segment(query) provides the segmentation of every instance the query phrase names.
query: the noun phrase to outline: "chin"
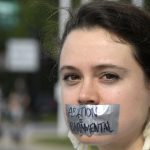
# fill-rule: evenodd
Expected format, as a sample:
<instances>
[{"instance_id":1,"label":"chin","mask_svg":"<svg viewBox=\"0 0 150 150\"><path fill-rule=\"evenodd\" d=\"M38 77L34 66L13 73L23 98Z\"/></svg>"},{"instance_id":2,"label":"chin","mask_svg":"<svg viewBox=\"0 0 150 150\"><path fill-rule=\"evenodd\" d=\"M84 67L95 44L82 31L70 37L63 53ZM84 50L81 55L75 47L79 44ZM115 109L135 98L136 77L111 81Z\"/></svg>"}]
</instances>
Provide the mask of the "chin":
<instances>
[{"instance_id":1,"label":"chin","mask_svg":"<svg viewBox=\"0 0 150 150\"><path fill-rule=\"evenodd\" d=\"M115 141L115 135L93 135L91 136L84 135L80 136L77 136L80 142L84 143L85 144L98 145L102 145L100 146L106 145L114 142L112 141Z\"/></svg>"}]
</instances>

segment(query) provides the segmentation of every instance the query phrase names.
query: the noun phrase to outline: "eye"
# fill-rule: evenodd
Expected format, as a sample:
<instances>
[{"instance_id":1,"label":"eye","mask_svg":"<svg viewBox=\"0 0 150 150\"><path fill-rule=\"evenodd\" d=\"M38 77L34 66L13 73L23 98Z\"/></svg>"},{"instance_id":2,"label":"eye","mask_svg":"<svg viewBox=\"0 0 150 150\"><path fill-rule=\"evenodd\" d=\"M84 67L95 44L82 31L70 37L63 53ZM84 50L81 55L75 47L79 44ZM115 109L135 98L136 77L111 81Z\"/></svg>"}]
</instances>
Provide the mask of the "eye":
<instances>
[{"instance_id":1,"label":"eye","mask_svg":"<svg viewBox=\"0 0 150 150\"><path fill-rule=\"evenodd\" d=\"M70 73L69 74L65 74L63 78L63 79L66 83L71 85L75 84L79 82L81 78L78 74Z\"/></svg>"},{"instance_id":2,"label":"eye","mask_svg":"<svg viewBox=\"0 0 150 150\"><path fill-rule=\"evenodd\" d=\"M101 80L108 83L112 83L118 81L120 78L118 74L112 73L103 73L100 78Z\"/></svg>"}]
</instances>

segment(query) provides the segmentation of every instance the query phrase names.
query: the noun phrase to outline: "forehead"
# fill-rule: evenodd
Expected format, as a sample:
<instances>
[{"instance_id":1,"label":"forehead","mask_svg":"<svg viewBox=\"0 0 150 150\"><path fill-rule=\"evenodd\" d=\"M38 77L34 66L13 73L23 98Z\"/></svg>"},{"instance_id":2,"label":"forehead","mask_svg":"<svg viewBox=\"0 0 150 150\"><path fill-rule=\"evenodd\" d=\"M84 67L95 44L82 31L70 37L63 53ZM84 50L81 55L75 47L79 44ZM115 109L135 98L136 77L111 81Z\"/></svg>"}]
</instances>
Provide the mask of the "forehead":
<instances>
[{"instance_id":1,"label":"forehead","mask_svg":"<svg viewBox=\"0 0 150 150\"><path fill-rule=\"evenodd\" d=\"M119 58L123 60L124 61L128 61L129 57L133 59L132 50L133 52L133 47L128 43L122 43L121 41L116 35L112 34L105 30L101 28L96 28L92 29L78 29L71 32L67 37L62 48L62 50L60 58L60 65L67 63L74 63L72 62L79 63L84 63L86 60L86 63L91 63L95 61L101 62L102 61L113 61L112 63L119 60Z\"/></svg>"},{"instance_id":2,"label":"forehead","mask_svg":"<svg viewBox=\"0 0 150 150\"><path fill-rule=\"evenodd\" d=\"M118 43L123 44L130 45L130 44L118 36L114 33L110 32L103 28L99 27L95 27L91 28L78 28L73 30L67 35L66 40L65 40L62 48L64 48L64 45L65 47L67 42L67 46L71 41L71 45L73 40L75 44L78 44L79 41L81 45L81 43L84 44L84 42L89 40L92 42L88 43L85 44L89 44L95 41L96 42L100 42L100 44L106 44L107 42L116 43L116 44Z\"/></svg>"}]
</instances>

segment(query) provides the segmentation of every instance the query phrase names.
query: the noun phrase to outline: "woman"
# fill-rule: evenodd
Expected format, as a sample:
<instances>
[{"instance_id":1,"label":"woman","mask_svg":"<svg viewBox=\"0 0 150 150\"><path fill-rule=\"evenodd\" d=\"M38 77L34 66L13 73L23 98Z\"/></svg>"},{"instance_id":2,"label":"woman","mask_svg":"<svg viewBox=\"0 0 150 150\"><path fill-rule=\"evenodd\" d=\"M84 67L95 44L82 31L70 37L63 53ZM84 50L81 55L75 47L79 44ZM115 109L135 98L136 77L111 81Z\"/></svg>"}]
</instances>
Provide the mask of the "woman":
<instances>
[{"instance_id":1,"label":"woman","mask_svg":"<svg viewBox=\"0 0 150 150\"><path fill-rule=\"evenodd\" d=\"M83 130L81 135L79 134L82 129L69 126L71 131L69 135L74 144L74 148L81 149L86 148L86 145L97 145L100 150L150 150L150 60L150 16L143 11L133 6L105 1L94 1L83 6L71 17L66 26L62 41L59 64L60 77L62 92L62 99L64 103L64 107L69 104L69 110L66 109L68 122L70 121L68 115L69 114L73 115L73 111L79 111L79 107L83 105L87 110L90 107L96 108L100 111L100 108L105 109L106 104L110 108L115 105L119 105L119 110L116 108L118 112L118 118L114 115L110 116L110 120L118 120L118 128L117 125L112 129L110 133L116 128L116 133L110 134L103 134L99 133L96 135L96 131L90 131L88 136ZM89 125L86 121L86 113L83 114L82 120L85 124L83 125ZM102 117L107 121L105 111ZM97 117L97 115L94 111L93 115ZM111 110L115 112L115 108ZM92 118L90 123L93 121Z\"/></svg>"}]
</instances>

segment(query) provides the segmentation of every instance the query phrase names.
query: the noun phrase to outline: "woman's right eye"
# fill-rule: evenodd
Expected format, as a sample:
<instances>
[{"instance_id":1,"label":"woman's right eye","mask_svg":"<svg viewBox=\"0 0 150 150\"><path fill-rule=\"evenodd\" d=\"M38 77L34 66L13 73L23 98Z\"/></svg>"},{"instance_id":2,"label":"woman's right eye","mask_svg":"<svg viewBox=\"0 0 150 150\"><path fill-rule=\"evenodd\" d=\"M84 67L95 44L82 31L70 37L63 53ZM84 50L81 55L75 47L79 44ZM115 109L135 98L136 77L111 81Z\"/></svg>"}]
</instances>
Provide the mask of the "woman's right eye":
<instances>
[{"instance_id":1,"label":"woman's right eye","mask_svg":"<svg viewBox=\"0 0 150 150\"><path fill-rule=\"evenodd\" d=\"M79 83L77 82L81 79L79 75L75 74L66 74L65 76L64 74L63 80L68 84L74 84Z\"/></svg>"}]
</instances>

